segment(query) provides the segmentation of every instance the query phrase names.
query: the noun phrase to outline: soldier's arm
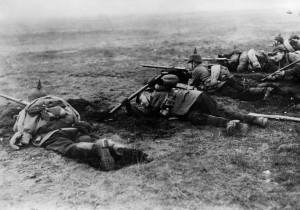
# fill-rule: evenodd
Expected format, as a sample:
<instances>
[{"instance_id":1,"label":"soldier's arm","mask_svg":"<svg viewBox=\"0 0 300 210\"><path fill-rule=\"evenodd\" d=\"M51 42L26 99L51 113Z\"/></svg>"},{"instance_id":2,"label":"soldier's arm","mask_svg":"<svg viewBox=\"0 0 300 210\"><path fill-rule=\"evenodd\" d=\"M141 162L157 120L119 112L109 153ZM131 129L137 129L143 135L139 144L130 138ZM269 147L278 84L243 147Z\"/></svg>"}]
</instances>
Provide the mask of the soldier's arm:
<instances>
[{"instance_id":1,"label":"soldier's arm","mask_svg":"<svg viewBox=\"0 0 300 210\"><path fill-rule=\"evenodd\" d=\"M285 76L289 76L300 73L300 65L296 64L294 64L296 65L292 68L288 70L285 70L284 73Z\"/></svg>"}]
</instances>

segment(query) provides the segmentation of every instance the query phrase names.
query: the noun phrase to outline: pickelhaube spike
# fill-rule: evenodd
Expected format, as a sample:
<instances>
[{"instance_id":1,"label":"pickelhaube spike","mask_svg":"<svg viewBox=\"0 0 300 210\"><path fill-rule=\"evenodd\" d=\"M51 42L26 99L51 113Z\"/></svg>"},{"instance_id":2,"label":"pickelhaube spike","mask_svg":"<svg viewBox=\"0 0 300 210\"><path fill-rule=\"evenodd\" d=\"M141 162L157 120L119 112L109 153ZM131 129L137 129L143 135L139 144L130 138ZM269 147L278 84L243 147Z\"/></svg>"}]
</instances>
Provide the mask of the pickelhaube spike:
<instances>
[{"instance_id":1,"label":"pickelhaube spike","mask_svg":"<svg viewBox=\"0 0 300 210\"><path fill-rule=\"evenodd\" d=\"M197 50L195 46L194 53L195 54L197 54Z\"/></svg>"},{"instance_id":2,"label":"pickelhaube spike","mask_svg":"<svg viewBox=\"0 0 300 210\"><path fill-rule=\"evenodd\" d=\"M45 91L42 90L42 88L41 81L39 80L36 88L33 90L31 92L28 96L29 101L33 101L35 99L46 96L47 95Z\"/></svg>"},{"instance_id":3,"label":"pickelhaube spike","mask_svg":"<svg viewBox=\"0 0 300 210\"><path fill-rule=\"evenodd\" d=\"M40 90L42 88L41 81L39 80L37 85L37 89Z\"/></svg>"}]
</instances>

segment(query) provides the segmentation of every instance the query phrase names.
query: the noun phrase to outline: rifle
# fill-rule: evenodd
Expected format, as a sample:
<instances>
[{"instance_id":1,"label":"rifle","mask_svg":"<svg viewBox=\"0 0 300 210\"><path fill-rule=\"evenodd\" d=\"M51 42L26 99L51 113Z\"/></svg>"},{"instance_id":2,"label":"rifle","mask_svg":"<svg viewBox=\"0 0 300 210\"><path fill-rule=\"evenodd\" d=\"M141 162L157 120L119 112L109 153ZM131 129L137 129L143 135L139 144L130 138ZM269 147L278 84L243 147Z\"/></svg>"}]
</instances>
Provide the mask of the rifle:
<instances>
[{"instance_id":1,"label":"rifle","mask_svg":"<svg viewBox=\"0 0 300 210\"><path fill-rule=\"evenodd\" d=\"M166 71L161 71L161 74L157 75L155 78L150 81L144 86L142 87L134 93L127 98L128 101L131 101L133 99L139 94L143 91L146 90L146 89L154 84L155 84L156 81L160 79L165 75L169 73ZM121 108L124 104L122 103L118 105L108 112L108 115L110 115L114 113ZM105 118L108 116L103 116L103 118Z\"/></svg>"},{"instance_id":2,"label":"rifle","mask_svg":"<svg viewBox=\"0 0 300 210\"><path fill-rule=\"evenodd\" d=\"M226 58L202 58L202 61L227 61L230 59ZM185 60L184 58L184 61L188 61L190 60L186 58Z\"/></svg>"},{"instance_id":3,"label":"rifle","mask_svg":"<svg viewBox=\"0 0 300 210\"><path fill-rule=\"evenodd\" d=\"M296 61L278 70L274 72L268 76L262 79L260 80L262 81L266 81L264 80L268 79L268 77L275 75L279 72L280 72L286 69L299 62L300 62L300 59Z\"/></svg>"},{"instance_id":4,"label":"rifle","mask_svg":"<svg viewBox=\"0 0 300 210\"><path fill-rule=\"evenodd\" d=\"M166 66L162 66L148 65L142 65L142 67L151 68L166 70L168 71L173 70L185 71L189 71L187 68L183 67L179 67L169 66L171 67Z\"/></svg>"},{"instance_id":5,"label":"rifle","mask_svg":"<svg viewBox=\"0 0 300 210\"><path fill-rule=\"evenodd\" d=\"M2 97L8 100L13 101L20 104L25 106L30 104L30 102L20 99L19 99L5 95L6 94L1 94L0 92L0 97Z\"/></svg>"},{"instance_id":6,"label":"rifle","mask_svg":"<svg viewBox=\"0 0 300 210\"><path fill-rule=\"evenodd\" d=\"M191 76L190 70L184 67L176 67L172 66L168 67L169 66L164 66L146 65L142 65L142 67L150 68L161 69L168 74L172 74L176 75L179 79L178 83L180 83L187 84Z\"/></svg>"},{"instance_id":7,"label":"rifle","mask_svg":"<svg viewBox=\"0 0 300 210\"><path fill-rule=\"evenodd\" d=\"M247 114L249 115L259 117L264 117L270 119L281 120L285 120L297 122L300 122L300 118L286 116L278 115L272 115L262 114L252 113Z\"/></svg>"}]
</instances>

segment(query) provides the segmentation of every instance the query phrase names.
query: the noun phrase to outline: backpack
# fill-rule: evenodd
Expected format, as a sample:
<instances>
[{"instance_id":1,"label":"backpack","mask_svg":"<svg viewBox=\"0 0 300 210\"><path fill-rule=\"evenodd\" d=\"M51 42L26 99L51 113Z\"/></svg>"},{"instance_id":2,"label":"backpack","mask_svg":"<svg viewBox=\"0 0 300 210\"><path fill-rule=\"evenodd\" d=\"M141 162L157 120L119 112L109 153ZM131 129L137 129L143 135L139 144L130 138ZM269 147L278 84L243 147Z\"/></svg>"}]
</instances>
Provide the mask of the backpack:
<instances>
[{"instance_id":1,"label":"backpack","mask_svg":"<svg viewBox=\"0 0 300 210\"><path fill-rule=\"evenodd\" d=\"M61 128L71 127L73 123L80 121L80 116L78 112L68 103L65 100L55 96L46 96L37 99L33 101L28 105L20 112L14 125L13 130L15 132L29 133L32 137L50 132L51 131Z\"/></svg>"}]
</instances>

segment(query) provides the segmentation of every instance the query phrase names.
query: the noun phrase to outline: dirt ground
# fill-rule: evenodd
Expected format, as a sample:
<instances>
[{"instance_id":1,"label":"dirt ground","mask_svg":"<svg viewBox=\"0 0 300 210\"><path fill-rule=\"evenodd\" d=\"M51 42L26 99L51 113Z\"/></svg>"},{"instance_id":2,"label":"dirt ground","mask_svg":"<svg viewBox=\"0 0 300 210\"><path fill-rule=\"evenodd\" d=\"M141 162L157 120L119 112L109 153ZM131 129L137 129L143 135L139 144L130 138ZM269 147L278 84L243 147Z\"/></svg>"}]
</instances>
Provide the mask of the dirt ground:
<instances>
[{"instance_id":1,"label":"dirt ground","mask_svg":"<svg viewBox=\"0 0 300 210\"><path fill-rule=\"evenodd\" d=\"M187 122L169 121L162 119L147 121L138 120L126 115L122 108L111 121L99 122L88 115L92 103L100 111L112 108L140 88L145 80L158 74L160 70L142 69L141 64L150 64L168 66L186 66L184 59L192 53L195 46L202 57L210 57L229 50L235 45L245 50L252 48L270 50L267 46L279 32L285 38L293 32L300 35L300 19L296 16L288 16L284 14L252 13L191 14L140 18L133 17L98 19L55 20L47 22L17 23L1 23L0 40L0 92L17 98L25 99L40 79L44 88L49 94L59 96L69 101L82 115L83 119L89 121L94 127L94 133L102 137L113 139L143 150L155 159L152 163L122 167L115 171L105 172L98 170L97 164L82 162L65 158L53 152L31 146L15 152L9 147L9 140L13 133L14 116L22 109L21 105L0 98L0 209L146 209L292 209L300 209L299 122L269 120L267 128L252 127L246 136L238 135L228 137L224 135L223 129L210 126L194 126ZM246 102L218 96L213 96L219 103L249 112L286 115L300 118L300 113L296 108L294 99L289 97L273 96L264 101ZM249 75L243 75L249 79L254 79Z\"/></svg>"}]
</instances>

